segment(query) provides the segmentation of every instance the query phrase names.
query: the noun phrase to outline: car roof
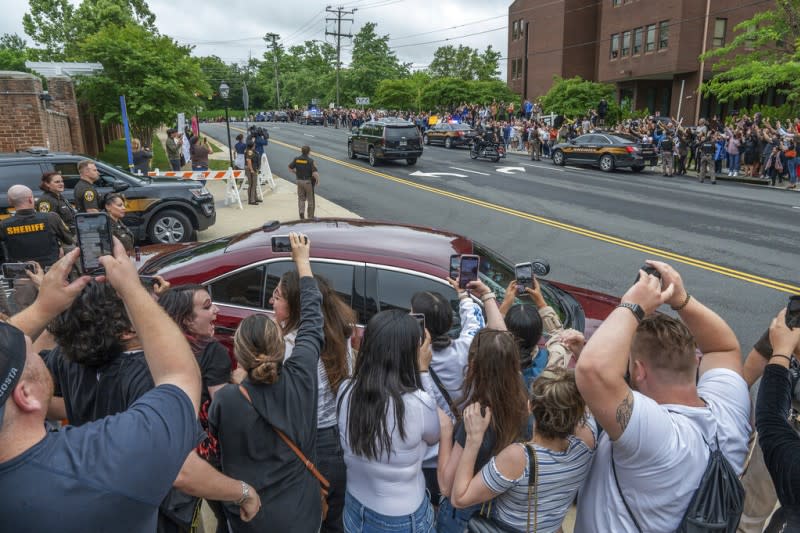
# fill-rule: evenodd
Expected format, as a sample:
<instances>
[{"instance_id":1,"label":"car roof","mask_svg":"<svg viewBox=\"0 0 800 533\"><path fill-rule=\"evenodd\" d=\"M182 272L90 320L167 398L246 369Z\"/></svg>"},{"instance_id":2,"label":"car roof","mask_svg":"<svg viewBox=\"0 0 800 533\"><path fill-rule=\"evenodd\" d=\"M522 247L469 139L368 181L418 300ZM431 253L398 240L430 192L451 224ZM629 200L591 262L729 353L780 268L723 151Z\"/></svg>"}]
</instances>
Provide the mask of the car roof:
<instances>
[{"instance_id":1,"label":"car roof","mask_svg":"<svg viewBox=\"0 0 800 533\"><path fill-rule=\"evenodd\" d=\"M25 162L45 158L53 158L57 157L62 158L88 158L88 156L66 152L50 152L46 150L31 149L25 151L0 153L0 161L4 162L27 161Z\"/></svg>"},{"instance_id":2,"label":"car roof","mask_svg":"<svg viewBox=\"0 0 800 533\"><path fill-rule=\"evenodd\" d=\"M219 241L219 247L209 243L207 253L197 254L197 259L206 258L218 263L222 271L203 262L193 260L188 257L166 267L163 272L171 272L178 277L206 275L207 279L243 265L278 257L289 257L289 254L271 252L271 237L296 232L305 233L311 241L312 257L318 259L332 259L393 265L399 268L406 268L444 277L448 270L450 255L473 253L473 244L471 240L456 234L432 228L361 219L326 218L312 221L298 221L283 223L269 231L259 228L244 232ZM149 272L151 266L157 269L162 268L164 256L157 256L145 266Z\"/></svg>"}]
</instances>

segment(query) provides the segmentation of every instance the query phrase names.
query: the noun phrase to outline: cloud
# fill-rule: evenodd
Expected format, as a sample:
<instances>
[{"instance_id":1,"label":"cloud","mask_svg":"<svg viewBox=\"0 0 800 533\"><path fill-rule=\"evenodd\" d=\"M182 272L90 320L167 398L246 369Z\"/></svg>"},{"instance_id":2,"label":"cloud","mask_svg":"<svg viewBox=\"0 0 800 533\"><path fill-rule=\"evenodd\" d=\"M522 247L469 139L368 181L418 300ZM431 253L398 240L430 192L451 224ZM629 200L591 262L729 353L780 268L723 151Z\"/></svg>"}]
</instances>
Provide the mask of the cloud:
<instances>
[{"instance_id":1,"label":"cloud","mask_svg":"<svg viewBox=\"0 0 800 533\"><path fill-rule=\"evenodd\" d=\"M335 31L335 24L325 20L336 16L324 11L329 1L315 0L299 0L295 2L271 0L262 4L248 0L227 0L223 2L196 0L190 3L171 0L149 0L149 6L156 16L156 24L161 33L171 36L180 42L194 46L194 55L217 55L227 62L245 62L249 56L260 58L268 46L261 37L270 32L279 34L284 45L290 46L314 39L334 43L333 37L324 35L326 31ZM342 22L342 32L354 34L367 22L376 22L378 35L390 35L390 44L400 61L413 64L413 68L424 68L429 64L437 47L448 45L464 45L483 50L490 44L505 57L507 49L507 23L508 3L495 0L353 0L343 5L348 10L356 9L353 23ZM4 15L0 20L0 33L17 33L24 37L21 17L28 9L27 2L16 0L4 4ZM350 39L342 39L343 63L349 63L351 43ZM501 62L501 70L505 73L505 58Z\"/></svg>"}]
</instances>

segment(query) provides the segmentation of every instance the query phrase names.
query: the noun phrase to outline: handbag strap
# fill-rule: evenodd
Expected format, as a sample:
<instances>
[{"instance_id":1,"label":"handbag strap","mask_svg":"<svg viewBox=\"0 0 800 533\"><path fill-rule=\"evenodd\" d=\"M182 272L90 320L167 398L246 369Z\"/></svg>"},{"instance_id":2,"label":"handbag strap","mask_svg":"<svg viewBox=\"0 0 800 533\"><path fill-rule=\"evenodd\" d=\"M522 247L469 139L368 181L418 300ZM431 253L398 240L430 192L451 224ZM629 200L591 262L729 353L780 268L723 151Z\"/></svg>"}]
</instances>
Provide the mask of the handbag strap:
<instances>
[{"instance_id":1,"label":"handbag strap","mask_svg":"<svg viewBox=\"0 0 800 533\"><path fill-rule=\"evenodd\" d=\"M452 415L458 419L461 417L459 415L460 411L453 401L452 398L440 379L437 374L431 366L428 370L430 376L439 390L446 402L451 411Z\"/></svg>"},{"instance_id":2,"label":"handbag strap","mask_svg":"<svg viewBox=\"0 0 800 533\"><path fill-rule=\"evenodd\" d=\"M304 465L320 483L324 489L328 490L330 485L329 481L320 473L316 467L303 453L285 433L271 424L270 424L275 432L287 445ZM251 405L253 404L249 392L244 385L240 384L239 389L241 393Z\"/></svg>"},{"instance_id":3,"label":"handbag strap","mask_svg":"<svg viewBox=\"0 0 800 533\"><path fill-rule=\"evenodd\" d=\"M623 494L619 482L615 465L613 454L613 442L611 448L611 462L615 483L624 505L636 528L639 533L642 533L642 528L641 528Z\"/></svg>"},{"instance_id":4,"label":"handbag strap","mask_svg":"<svg viewBox=\"0 0 800 533\"><path fill-rule=\"evenodd\" d=\"M538 461L538 457L534 449L526 442L525 446L528 457L529 465L528 496L528 509L526 527L526 532L531 533L530 525L531 511L531 499L534 498L534 526L533 533L536 533L538 526L538 478L539 474Z\"/></svg>"}]
</instances>

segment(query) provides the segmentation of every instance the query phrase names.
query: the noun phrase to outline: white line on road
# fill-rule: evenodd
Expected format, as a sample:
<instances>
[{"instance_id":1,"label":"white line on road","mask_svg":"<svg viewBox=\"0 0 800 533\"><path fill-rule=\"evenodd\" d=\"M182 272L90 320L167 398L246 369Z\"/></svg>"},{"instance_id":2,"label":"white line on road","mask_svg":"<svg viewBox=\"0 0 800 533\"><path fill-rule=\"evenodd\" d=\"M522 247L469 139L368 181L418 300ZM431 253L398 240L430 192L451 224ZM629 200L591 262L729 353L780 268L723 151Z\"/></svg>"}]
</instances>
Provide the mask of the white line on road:
<instances>
[{"instance_id":1,"label":"white line on road","mask_svg":"<svg viewBox=\"0 0 800 533\"><path fill-rule=\"evenodd\" d=\"M566 171L565 170L561 168L553 167L555 166L536 165L525 163L519 163L522 165L529 167L538 168L546 170L552 170L562 172Z\"/></svg>"},{"instance_id":2,"label":"white line on road","mask_svg":"<svg viewBox=\"0 0 800 533\"><path fill-rule=\"evenodd\" d=\"M305 136L312 137L312 138L316 136L310 134L304 133L303 135Z\"/></svg>"},{"instance_id":3,"label":"white line on road","mask_svg":"<svg viewBox=\"0 0 800 533\"><path fill-rule=\"evenodd\" d=\"M792 206L792 208L796 209L800 209L800 206Z\"/></svg>"},{"instance_id":4,"label":"white line on road","mask_svg":"<svg viewBox=\"0 0 800 533\"><path fill-rule=\"evenodd\" d=\"M448 167L452 169L470 173L478 174L481 175L488 176L491 174L482 172L465 169L456 167Z\"/></svg>"}]
</instances>

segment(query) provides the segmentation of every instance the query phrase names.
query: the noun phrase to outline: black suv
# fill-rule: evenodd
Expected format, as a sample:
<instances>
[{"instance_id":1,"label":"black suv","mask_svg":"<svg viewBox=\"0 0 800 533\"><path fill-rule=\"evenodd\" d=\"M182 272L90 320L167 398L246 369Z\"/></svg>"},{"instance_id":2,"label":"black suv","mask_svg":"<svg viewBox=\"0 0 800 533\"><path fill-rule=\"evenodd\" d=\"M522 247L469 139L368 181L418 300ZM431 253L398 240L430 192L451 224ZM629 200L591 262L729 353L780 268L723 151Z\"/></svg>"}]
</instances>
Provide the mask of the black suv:
<instances>
[{"instance_id":1,"label":"black suv","mask_svg":"<svg viewBox=\"0 0 800 533\"><path fill-rule=\"evenodd\" d=\"M355 159L359 156L367 156L371 166L375 166L382 160L394 160L405 159L408 165L414 165L423 152L421 137L417 128L414 124L406 120L386 118L379 120L367 122L358 127L354 127L348 139L348 154L351 159Z\"/></svg>"},{"instance_id":2,"label":"black suv","mask_svg":"<svg viewBox=\"0 0 800 533\"><path fill-rule=\"evenodd\" d=\"M215 223L216 215L214 197L201 183L170 178L158 178L138 177L102 162L95 161L100 176L95 186L100 196L113 191L122 192L126 199L127 212L124 221L139 241L148 241L155 244L185 242L196 239L196 231L206 229ZM0 220L11 216L7 195L8 188L16 184L22 184L32 189L36 198L42 193L39 187L43 172L56 171L62 174L65 184L64 196L73 203L73 189L79 179L77 164L87 156L65 153L50 153L45 150L32 150L27 152L9 153L0 153Z\"/></svg>"}]
</instances>

